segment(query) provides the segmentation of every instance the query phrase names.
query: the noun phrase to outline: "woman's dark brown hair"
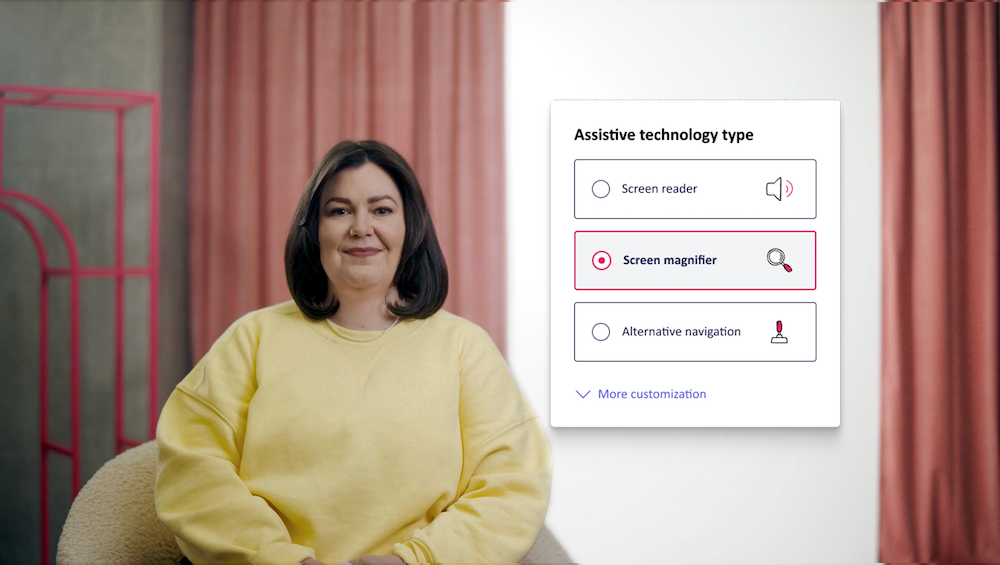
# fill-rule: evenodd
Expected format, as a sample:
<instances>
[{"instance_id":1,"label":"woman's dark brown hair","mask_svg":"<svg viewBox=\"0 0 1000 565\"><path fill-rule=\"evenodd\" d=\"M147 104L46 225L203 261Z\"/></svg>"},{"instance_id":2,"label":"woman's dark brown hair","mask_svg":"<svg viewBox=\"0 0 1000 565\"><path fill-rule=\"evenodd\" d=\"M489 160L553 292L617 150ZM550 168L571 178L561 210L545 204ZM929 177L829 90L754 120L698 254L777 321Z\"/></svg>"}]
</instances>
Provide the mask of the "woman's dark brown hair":
<instances>
[{"instance_id":1,"label":"woman's dark brown hair","mask_svg":"<svg viewBox=\"0 0 1000 565\"><path fill-rule=\"evenodd\" d=\"M398 304L388 304L390 311L401 318L425 318L436 312L444 303L448 290L447 268L420 185L412 169L401 155L383 143L371 140L357 142L343 141L334 146L323 158L309 179L298 204L286 242L285 253L286 278L291 295L302 312L312 319L324 319L333 315L340 305L336 297L329 301L329 281L321 263L318 233L320 200L324 184L343 170L358 167L366 163L373 163L389 174L401 194L405 225L405 235L400 261L393 281L402 302Z\"/></svg>"}]
</instances>

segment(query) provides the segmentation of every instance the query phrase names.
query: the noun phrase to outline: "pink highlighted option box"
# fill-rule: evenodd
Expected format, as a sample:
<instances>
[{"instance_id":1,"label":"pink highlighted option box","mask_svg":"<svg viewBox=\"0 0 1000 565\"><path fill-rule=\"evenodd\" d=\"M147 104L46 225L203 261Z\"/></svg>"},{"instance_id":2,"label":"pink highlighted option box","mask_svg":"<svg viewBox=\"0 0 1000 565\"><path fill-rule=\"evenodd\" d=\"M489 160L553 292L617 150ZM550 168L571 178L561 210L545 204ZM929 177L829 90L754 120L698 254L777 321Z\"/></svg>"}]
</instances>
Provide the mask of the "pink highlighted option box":
<instances>
[{"instance_id":1,"label":"pink highlighted option box","mask_svg":"<svg viewBox=\"0 0 1000 565\"><path fill-rule=\"evenodd\" d=\"M579 290L815 290L817 285L816 267L817 235L815 231L576 231L574 235L574 289Z\"/></svg>"}]
</instances>

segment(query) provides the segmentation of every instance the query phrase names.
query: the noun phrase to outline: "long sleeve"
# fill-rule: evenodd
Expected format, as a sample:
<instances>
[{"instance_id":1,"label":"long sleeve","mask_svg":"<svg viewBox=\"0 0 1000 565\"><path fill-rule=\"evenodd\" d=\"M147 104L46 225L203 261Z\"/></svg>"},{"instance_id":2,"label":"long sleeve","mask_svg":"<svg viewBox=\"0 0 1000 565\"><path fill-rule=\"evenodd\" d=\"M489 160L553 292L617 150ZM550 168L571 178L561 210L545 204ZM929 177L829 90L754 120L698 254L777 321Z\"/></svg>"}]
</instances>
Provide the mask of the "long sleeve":
<instances>
[{"instance_id":1,"label":"long sleeve","mask_svg":"<svg viewBox=\"0 0 1000 565\"><path fill-rule=\"evenodd\" d=\"M458 499L424 528L414 531L406 542L394 545L393 553L408 563L517 562L530 550L542 527L549 500L552 467L548 444L539 420L514 382L499 352L482 330L477 327L462 346L459 409L464 459Z\"/></svg>"},{"instance_id":2,"label":"long sleeve","mask_svg":"<svg viewBox=\"0 0 1000 565\"><path fill-rule=\"evenodd\" d=\"M253 320L244 318L226 332L207 355L175 389L164 406L157 428L159 454L155 493L156 512L159 518L175 536L184 553L195 563L295 563L315 555L313 549L292 543L287 527L268 501L253 494L239 476L239 471L249 403L256 391L255 354L257 343Z\"/></svg>"}]
</instances>

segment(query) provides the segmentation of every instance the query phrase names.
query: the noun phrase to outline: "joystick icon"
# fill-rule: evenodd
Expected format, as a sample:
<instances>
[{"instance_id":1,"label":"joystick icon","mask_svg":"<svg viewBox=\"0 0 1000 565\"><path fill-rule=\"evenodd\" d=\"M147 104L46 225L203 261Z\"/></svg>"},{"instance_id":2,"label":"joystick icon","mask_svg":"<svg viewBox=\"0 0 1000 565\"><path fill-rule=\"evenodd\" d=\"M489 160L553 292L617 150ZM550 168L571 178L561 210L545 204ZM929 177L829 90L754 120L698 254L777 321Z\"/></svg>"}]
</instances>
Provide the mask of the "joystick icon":
<instances>
[{"instance_id":1,"label":"joystick icon","mask_svg":"<svg viewBox=\"0 0 1000 565\"><path fill-rule=\"evenodd\" d=\"M771 344L788 344L788 339L781 334L782 328L782 322L779 320L776 325L777 332L776 336L771 338Z\"/></svg>"}]
</instances>

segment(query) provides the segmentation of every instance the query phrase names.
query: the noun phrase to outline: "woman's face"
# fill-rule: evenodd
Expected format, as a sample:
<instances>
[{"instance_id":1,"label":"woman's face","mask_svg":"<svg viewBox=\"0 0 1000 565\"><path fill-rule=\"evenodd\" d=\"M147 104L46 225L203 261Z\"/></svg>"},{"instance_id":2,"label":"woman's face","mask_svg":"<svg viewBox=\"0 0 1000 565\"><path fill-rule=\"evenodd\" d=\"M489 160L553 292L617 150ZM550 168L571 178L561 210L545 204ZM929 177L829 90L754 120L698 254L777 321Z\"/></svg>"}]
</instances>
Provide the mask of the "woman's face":
<instances>
[{"instance_id":1,"label":"woman's face","mask_svg":"<svg viewBox=\"0 0 1000 565\"><path fill-rule=\"evenodd\" d=\"M400 260L405 234L405 228L402 199L398 189L390 176L376 164L366 163L360 166L343 170L326 182L321 196L318 229L321 263L329 279L333 293L339 295L350 289L376 291L384 294L390 288Z\"/></svg>"}]
</instances>

